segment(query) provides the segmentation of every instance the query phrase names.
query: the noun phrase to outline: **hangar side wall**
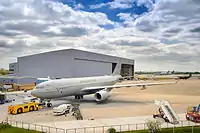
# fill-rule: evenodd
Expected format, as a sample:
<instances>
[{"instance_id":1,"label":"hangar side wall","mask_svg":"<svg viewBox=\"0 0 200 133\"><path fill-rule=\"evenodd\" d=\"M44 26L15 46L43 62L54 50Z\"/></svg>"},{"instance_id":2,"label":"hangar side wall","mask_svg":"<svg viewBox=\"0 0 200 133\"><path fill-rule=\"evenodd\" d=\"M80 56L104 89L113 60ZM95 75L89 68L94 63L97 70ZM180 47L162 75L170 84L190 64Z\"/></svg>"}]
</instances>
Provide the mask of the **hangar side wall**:
<instances>
[{"instance_id":1,"label":"hangar side wall","mask_svg":"<svg viewBox=\"0 0 200 133\"><path fill-rule=\"evenodd\" d=\"M66 77L66 75L70 77L71 75L71 69L72 65L71 64L71 60L72 58L67 55L66 52L57 51L53 53L45 53L34 55L23 57L19 57L18 60L19 68L19 72L16 74L19 76L27 76L44 78L49 76L53 78L64 77Z\"/></svg>"},{"instance_id":2,"label":"hangar side wall","mask_svg":"<svg viewBox=\"0 0 200 133\"><path fill-rule=\"evenodd\" d=\"M74 66L72 72L73 70L73 77L79 77L96 76L109 75L112 71L112 63L98 61L84 60L78 59L74 59L73 62Z\"/></svg>"}]
</instances>

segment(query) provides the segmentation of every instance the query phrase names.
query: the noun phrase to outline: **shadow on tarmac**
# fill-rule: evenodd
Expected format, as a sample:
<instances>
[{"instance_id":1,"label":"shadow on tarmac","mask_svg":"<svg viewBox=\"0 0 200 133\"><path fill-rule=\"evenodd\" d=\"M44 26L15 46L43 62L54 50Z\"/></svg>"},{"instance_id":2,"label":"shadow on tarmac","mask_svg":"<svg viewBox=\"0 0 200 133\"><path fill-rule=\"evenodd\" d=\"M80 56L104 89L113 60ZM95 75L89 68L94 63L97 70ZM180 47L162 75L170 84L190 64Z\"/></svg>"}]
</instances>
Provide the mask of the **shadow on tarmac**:
<instances>
[{"instance_id":1,"label":"shadow on tarmac","mask_svg":"<svg viewBox=\"0 0 200 133\"><path fill-rule=\"evenodd\" d=\"M52 100L52 103L54 107L59 105L62 104L78 103L81 105L79 106L86 107L91 107L93 108L94 106L98 108L99 107L110 107L123 106L132 105L130 106L139 105L145 105L153 103L153 101L142 101L128 100L118 99L114 99L110 98L106 100L103 102L96 102L96 100L95 99L90 97L91 98L87 97L81 100L77 100L72 97L64 97L66 98L61 98Z\"/></svg>"}]
</instances>

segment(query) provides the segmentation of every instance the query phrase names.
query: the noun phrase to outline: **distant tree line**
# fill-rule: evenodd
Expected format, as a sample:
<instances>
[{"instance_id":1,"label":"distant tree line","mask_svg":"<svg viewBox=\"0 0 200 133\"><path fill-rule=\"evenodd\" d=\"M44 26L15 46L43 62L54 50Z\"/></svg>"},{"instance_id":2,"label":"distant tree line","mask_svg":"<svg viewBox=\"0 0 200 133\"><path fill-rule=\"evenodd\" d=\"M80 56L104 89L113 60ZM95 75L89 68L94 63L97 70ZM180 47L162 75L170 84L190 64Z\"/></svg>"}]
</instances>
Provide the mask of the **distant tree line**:
<instances>
[{"instance_id":1,"label":"distant tree line","mask_svg":"<svg viewBox=\"0 0 200 133\"><path fill-rule=\"evenodd\" d=\"M200 72L182 72L176 71L172 74L191 74L189 73L194 74L200 74ZM138 71L134 73L137 74L154 74L159 72L155 71L157 72L148 72L142 71Z\"/></svg>"},{"instance_id":2,"label":"distant tree line","mask_svg":"<svg viewBox=\"0 0 200 133\"><path fill-rule=\"evenodd\" d=\"M1 68L0 71L0 75L7 75L8 74L8 70Z\"/></svg>"}]
</instances>

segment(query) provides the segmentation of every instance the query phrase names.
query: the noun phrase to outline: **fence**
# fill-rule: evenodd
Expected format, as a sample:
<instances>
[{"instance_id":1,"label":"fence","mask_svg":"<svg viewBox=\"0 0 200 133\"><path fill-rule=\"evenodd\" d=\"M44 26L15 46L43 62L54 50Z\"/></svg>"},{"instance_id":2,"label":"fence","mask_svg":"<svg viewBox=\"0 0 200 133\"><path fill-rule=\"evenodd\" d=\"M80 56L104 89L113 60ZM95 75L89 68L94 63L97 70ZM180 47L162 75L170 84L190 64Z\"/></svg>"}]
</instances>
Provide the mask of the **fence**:
<instances>
[{"instance_id":1,"label":"fence","mask_svg":"<svg viewBox=\"0 0 200 133\"><path fill-rule=\"evenodd\" d=\"M31 130L35 130L47 133L106 133L109 128L115 128L118 132L129 131L144 130L148 129L147 124L148 123L133 124L115 125L101 126L91 127L75 128L71 129L67 127L66 128L66 129L59 128L48 126L35 124L22 122L8 120L7 122L11 125L16 127L23 128ZM163 123L161 126L161 128L166 128L171 130L172 132L170 133L174 133L174 129L178 127L182 127L189 126L191 129L191 133L198 133L200 132L193 130L198 127L199 129L200 123L195 123L188 121L180 121L180 123L175 125L168 123Z\"/></svg>"},{"instance_id":2,"label":"fence","mask_svg":"<svg viewBox=\"0 0 200 133\"><path fill-rule=\"evenodd\" d=\"M48 126L36 124L29 123L25 122L22 122L9 120L7 121L6 122L15 127L22 128L30 130L35 130L40 131L46 133L66 133L65 130L66 129L59 128Z\"/></svg>"}]
</instances>

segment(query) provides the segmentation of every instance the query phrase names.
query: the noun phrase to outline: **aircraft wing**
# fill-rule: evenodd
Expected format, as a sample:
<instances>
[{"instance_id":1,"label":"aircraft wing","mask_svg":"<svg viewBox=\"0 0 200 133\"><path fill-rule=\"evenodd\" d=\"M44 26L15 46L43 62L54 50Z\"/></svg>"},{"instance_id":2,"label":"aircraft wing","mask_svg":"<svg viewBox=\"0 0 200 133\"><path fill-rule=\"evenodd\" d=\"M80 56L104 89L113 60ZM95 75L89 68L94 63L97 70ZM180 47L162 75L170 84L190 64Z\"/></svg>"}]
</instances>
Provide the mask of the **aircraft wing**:
<instances>
[{"instance_id":1,"label":"aircraft wing","mask_svg":"<svg viewBox=\"0 0 200 133\"><path fill-rule=\"evenodd\" d=\"M143 83L129 84L114 85L110 86L103 86L89 87L84 88L80 91L85 92L94 92L94 93L101 90L106 89L106 91L110 91L114 88L129 87L138 86L138 87L142 86L143 88L141 89L147 89L144 87L149 86L157 85L172 84L177 83L178 81L176 82L166 82L152 83Z\"/></svg>"}]
</instances>

